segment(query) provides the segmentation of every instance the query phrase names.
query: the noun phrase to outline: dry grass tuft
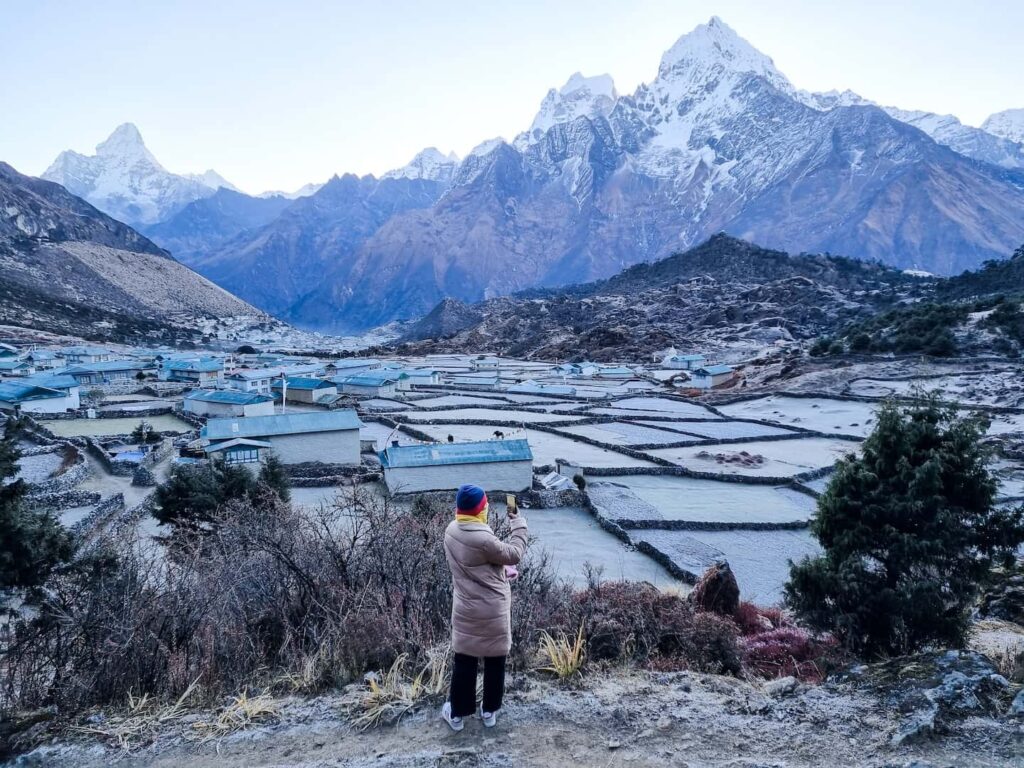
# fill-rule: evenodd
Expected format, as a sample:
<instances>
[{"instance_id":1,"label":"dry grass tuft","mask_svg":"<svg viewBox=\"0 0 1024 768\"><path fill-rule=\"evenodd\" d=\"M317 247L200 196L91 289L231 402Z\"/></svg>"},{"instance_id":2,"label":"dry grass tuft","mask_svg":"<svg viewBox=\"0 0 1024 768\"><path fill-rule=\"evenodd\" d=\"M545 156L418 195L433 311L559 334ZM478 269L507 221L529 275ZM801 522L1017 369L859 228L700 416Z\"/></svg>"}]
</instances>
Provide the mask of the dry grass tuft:
<instances>
[{"instance_id":1,"label":"dry grass tuft","mask_svg":"<svg viewBox=\"0 0 1024 768\"><path fill-rule=\"evenodd\" d=\"M232 697L228 704L223 707L215 719L211 721L194 723L194 728L203 736L203 740L206 741L273 720L279 717L279 707L267 693L251 696L246 689L239 696Z\"/></svg>"},{"instance_id":2,"label":"dry grass tuft","mask_svg":"<svg viewBox=\"0 0 1024 768\"><path fill-rule=\"evenodd\" d=\"M541 671L550 672L563 681L568 681L580 675L585 659L585 651L584 628L582 623L573 642L563 633L556 638L546 632L541 632L541 652L549 662L546 666L541 667Z\"/></svg>"},{"instance_id":3,"label":"dry grass tuft","mask_svg":"<svg viewBox=\"0 0 1024 768\"><path fill-rule=\"evenodd\" d=\"M126 753L151 741L160 729L183 716L186 710L185 704L195 691L199 682L197 678L173 704L162 706L147 694L137 696L129 692L124 714L112 716L106 721L94 725L73 727L74 731L94 735L107 742L115 744Z\"/></svg>"},{"instance_id":4,"label":"dry grass tuft","mask_svg":"<svg viewBox=\"0 0 1024 768\"><path fill-rule=\"evenodd\" d=\"M437 647L428 652L427 662L415 677L410 678L405 672L410 659L407 654L400 655L387 672L369 680L369 689L356 701L351 703L350 710L361 713L353 720L356 726L363 729L384 723L396 722L421 703L445 692L450 674L451 656L449 647Z\"/></svg>"}]
</instances>

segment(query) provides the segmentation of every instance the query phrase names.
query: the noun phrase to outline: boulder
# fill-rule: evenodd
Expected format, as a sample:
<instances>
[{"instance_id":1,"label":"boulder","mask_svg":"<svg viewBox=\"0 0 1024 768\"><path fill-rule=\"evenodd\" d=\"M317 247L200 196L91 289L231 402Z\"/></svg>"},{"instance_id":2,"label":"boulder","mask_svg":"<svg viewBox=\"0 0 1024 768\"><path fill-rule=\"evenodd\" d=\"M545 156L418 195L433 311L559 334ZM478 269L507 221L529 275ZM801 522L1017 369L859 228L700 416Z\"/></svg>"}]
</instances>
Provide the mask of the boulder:
<instances>
[{"instance_id":1,"label":"boulder","mask_svg":"<svg viewBox=\"0 0 1024 768\"><path fill-rule=\"evenodd\" d=\"M690 594L689 599L698 610L714 612L727 616L733 616L738 608L740 595L737 581L727 561L714 564L708 568L699 580Z\"/></svg>"},{"instance_id":2,"label":"boulder","mask_svg":"<svg viewBox=\"0 0 1024 768\"><path fill-rule=\"evenodd\" d=\"M943 652L925 652L868 665L860 665L847 672L846 678L871 689L892 709L902 714L902 719L891 739L894 745L913 743L947 731L952 721L969 717L1000 717L1006 711L1011 686L986 657L974 651L950 650Z\"/></svg>"}]
</instances>

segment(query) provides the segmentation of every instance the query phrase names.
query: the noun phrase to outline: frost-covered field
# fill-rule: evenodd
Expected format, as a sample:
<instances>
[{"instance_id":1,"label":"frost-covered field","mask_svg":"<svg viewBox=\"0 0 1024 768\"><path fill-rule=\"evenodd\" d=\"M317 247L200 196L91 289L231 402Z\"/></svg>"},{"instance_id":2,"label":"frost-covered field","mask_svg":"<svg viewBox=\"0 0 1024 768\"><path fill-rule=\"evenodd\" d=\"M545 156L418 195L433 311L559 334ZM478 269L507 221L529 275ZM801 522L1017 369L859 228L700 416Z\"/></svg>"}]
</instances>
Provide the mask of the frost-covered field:
<instances>
[{"instance_id":1,"label":"frost-covered field","mask_svg":"<svg viewBox=\"0 0 1024 768\"><path fill-rule=\"evenodd\" d=\"M768 436L787 434L793 435L798 433L779 427L775 427L747 422L724 421L706 422L683 421L667 422L646 421L642 423L652 426L677 430L698 436L702 438L719 440L726 439L749 438L753 439Z\"/></svg>"},{"instance_id":2,"label":"frost-covered field","mask_svg":"<svg viewBox=\"0 0 1024 768\"><path fill-rule=\"evenodd\" d=\"M1006 404L1004 396L1008 390L1019 389L1020 371L1013 369L1001 371L989 371L905 380L897 380L865 377L852 381L848 390L848 394L882 398L892 395L907 396L917 391L937 391L945 399L966 403L995 405Z\"/></svg>"},{"instance_id":3,"label":"frost-covered field","mask_svg":"<svg viewBox=\"0 0 1024 768\"><path fill-rule=\"evenodd\" d=\"M417 407L418 403L410 403L384 398L370 398L360 402L360 407L371 410L383 412L402 411ZM288 407L293 407L290 403Z\"/></svg>"},{"instance_id":4,"label":"frost-covered field","mask_svg":"<svg viewBox=\"0 0 1024 768\"><path fill-rule=\"evenodd\" d=\"M791 425L822 432L864 437L873 429L878 404L854 401L834 400L822 398L793 398L780 395L761 398L720 406L719 410L730 416L763 420L783 425Z\"/></svg>"},{"instance_id":5,"label":"frost-covered field","mask_svg":"<svg viewBox=\"0 0 1024 768\"><path fill-rule=\"evenodd\" d=\"M191 429L190 425L172 415L160 415L142 418L80 419L47 421L46 426L55 434L63 437L126 434L130 433L144 420L158 431L165 432L183 433Z\"/></svg>"},{"instance_id":6,"label":"frost-covered field","mask_svg":"<svg viewBox=\"0 0 1024 768\"><path fill-rule=\"evenodd\" d=\"M717 446L698 446L649 450L650 454L662 457L693 470L718 472L737 475L785 477L828 466L845 454L856 450L856 443L826 438L804 438L800 439L773 441L755 441ZM719 454L731 456L744 451L752 456L761 456L765 460L758 465L746 466L737 463L719 462L713 456ZM709 453L711 457L697 456L703 452Z\"/></svg>"},{"instance_id":7,"label":"frost-covered field","mask_svg":"<svg viewBox=\"0 0 1024 768\"><path fill-rule=\"evenodd\" d=\"M661 475L622 475L601 477L594 480L624 485L640 498L655 507L665 519L695 522L731 523L788 523L808 520L814 512L815 499L789 488L754 485Z\"/></svg>"},{"instance_id":8,"label":"frost-covered field","mask_svg":"<svg viewBox=\"0 0 1024 768\"><path fill-rule=\"evenodd\" d=\"M376 441L378 450L381 450L388 445L392 441L397 439L401 445L418 442L399 430L378 422L367 421L363 420L363 425L360 429L360 437L363 441L372 439Z\"/></svg>"},{"instance_id":9,"label":"frost-covered field","mask_svg":"<svg viewBox=\"0 0 1024 768\"><path fill-rule=\"evenodd\" d=\"M479 408L462 408L458 409L435 411L424 411L408 414L406 418L415 422L450 419L460 420L505 421L531 423L562 422L580 420L582 416L567 414L555 414L518 410L495 410Z\"/></svg>"},{"instance_id":10,"label":"frost-covered field","mask_svg":"<svg viewBox=\"0 0 1024 768\"><path fill-rule=\"evenodd\" d=\"M21 480L29 484L45 482L61 465L63 460L61 455L57 453L44 453L30 456L22 456L18 461L18 472L14 480Z\"/></svg>"},{"instance_id":11,"label":"frost-covered field","mask_svg":"<svg viewBox=\"0 0 1024 768\"><path fill-rule=\"evenodd\" d=\"M688 535L717 549L725 555L738 581L742 598L764 606L781 602L783 594L782 588L789 575L788 560L798 561L807 556L814 556L821 552L820 546L808 530L751 531L686 531Z\"/></svg>"},{"instance_id":12,"label":"frost-covered field","mask_svg":"<svg viewBox=\"0 0 1024 768\"><path fill-rule=\"evenodd\" d=\"M634 397L616 400L611 407L622 410L636 410L656 413L660 415L675 416L682 418L717 418L716 414L700 405L666 398L652 397Z\"/></svg>"},{"instance_id":13,"label":"frost-covered field","mask_svg":"<svg viewBox=\"0 0 1024 768\"><path fill-rule=\"evenodd\" d=\"M627 546L598 526L593 517L585 510L574 508L555 508L524 511L531 537L536 537L530 548L547 550L554 569L559 576L579 587L586 586L584 571L587 563L602 569L602 578L647 581L659 586L683 586L661 566L649 557Z\"/></svg>"},{"instance_id":14,"label":"frost-covered field","mask_svg":"<svg viewBox=\"0 0 1024 768\"><path fill-rule=\"evenodd\" d=\"M533 453L535 465L554 464L558 458L584 466L601 467L653 466L652 462L638 459L615 452L603 449L565 437L535 430L526 429L508 430L504 430L506 439L527 437ZM473 440L487 440L493 438L494 427L480 425L439 424L435 425L417 425L416 429L426 433L440 441L446 440L448 435L452 435L456 441Z\"/></svg>"},{"instance_id":15,"label":"frost-covered field","mask_svg":"<svg viewBox=\"0 0 1024 768\"><path fill-rule=\"evenodd\" d=\"M653 409L644 410L620 408L612 406L598 406L589 411L595 415L609 416L621 419L642 420L656 417L679 418L683 415L676 412L663 412ZM719 418L713 412L702 410L688 415L689 418L712 419Z\"/></svg>"},{"instance_id":16,"label":"frost-covered field","mask_svg":"<svg viewBox=\"0 0 1024 768\"><path fill-rule=\"evenodd\" d=\"M479 397L460 394L454 394L413 401L416 408L453 407L478 406L499 405L510 405L508 401L500 399L496 397Z\"/></svg>"},{"instance_id":17,"label":"frost-covered field","mask_svg":"<svg viewBox=\"0 0 1024 768\"><path fill-rule=\"evenodd\" d=\"M607 443L623 445L627 446L649 444L670 444L686 442L697 442L699 438L655 428L620 422L560 427L559 431L567 434L584 436Z\"/></svg>"}]
</instances>

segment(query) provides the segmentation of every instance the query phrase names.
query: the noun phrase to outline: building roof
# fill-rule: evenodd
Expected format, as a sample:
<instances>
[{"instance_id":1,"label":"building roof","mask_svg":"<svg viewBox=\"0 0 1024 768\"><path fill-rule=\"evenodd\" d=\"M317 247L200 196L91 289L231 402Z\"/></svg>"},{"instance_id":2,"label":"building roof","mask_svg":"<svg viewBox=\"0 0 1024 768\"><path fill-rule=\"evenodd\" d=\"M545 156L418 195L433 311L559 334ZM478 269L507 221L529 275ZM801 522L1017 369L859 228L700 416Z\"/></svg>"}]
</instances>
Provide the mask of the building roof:
<instances>
[{"instance_id":1,"label":"building roof","mask_svg":"<svg viewBox=\"0 0 1024 768\"><path fill-rule=\"evenodd\" d=\"M166 370L175 371L202 372L215 372L223 370L223 361L215 359L203 359L205 360L179 361L173 361L169 362L164 366Z\"/></svg>"},{"instance_id":2,"label":"building roof","mask_svg":"<svg viewBox=\"0 0 1024 768\"><path fill-rule=\"evenodd\" d=\"M228 440L207 446L203 449L205 453L212 453L221 451L240 446L244 447L273 448L269 442L243 438L234 438Z\"/></svg>"},{"instance_id":3,"label":"building roof","mask_svg":"<svg viewBox=\"0 0 1024 768\"><path fill-rule=\"evenodd\" d=\"M115 354L109 349L97 346L72 346L67 347L62 350L65 356L70 355L89 355L93 356L102 355L108 355Z\"/></svg>"},{"instance_id":4,"label":"building roof","mask_svg":"<svg viewBox=\"0 0 1024 768\"><path fill-rule=\"evenodd\" d=\"M320 413L298 413L263 416L211 419L201 431L201 437L210 440L232 439L238 437L264 437L278 435L298 434L359 429L363 425L354 410L338 410Z\"/></svg>"},{"instance_id":5,"label":"building roof","mask_svg":"<svg viewBox=\"0 0 1024 768\"><path fill-rule=\"evenodd\" d=\"M509 439L472 442L423 444L399 446L389 446L379 453L382 466L386 468L419 467L515 461L532 461L533 457L528 441L524 439Z\"/></svg>"},{"instance_id":6,"label":"building roof","mask_svg":"<svg viewBox=\"0 0 1024 768\"><path fill-rule=\"evenodd\" d=\"M0 371L10 371L22 368L29 368L33 367L31 363L18 359L13 360L0 360Z\"/></svg>"},{"instance_id":7,"label":"building roof","mask_svg":"<svg viewBox=\"0 0 1024 768\"><path fill-rule=\"evenodd\" d=\"M103 373L126 370L140 370L153 369L152 365L130 360L114 360L89 363L83 363L54 371L54 375L67 375L97 373Z\"/></svg>"},{"instance_id":8,"label":"building roof","mask_svg":"<svg viewBox=\"0 0 1024 768\"><path fill-rule=\"evenodd\" d=\"M74 377L67 375L60 375L54 374L40 373L23 379L24 383L54 389L67 389L79 387L79 383Z\"/></svg>"},{"instance_id":9,"label":"building roof","mask_svg":"<svg viewBox=\"0 0 1024 768\"><path fill-rule=\"evenodd\" d=\"M508 387L507 392L515 394L556 394L572 396L576 394L576 388L569 385L555 384L543 384L533 380L527 380L520 383Z\"/></svg>"},{"instance_id":10,"label":"building roof","mask_svg":"<svg viewBox=\"0 0 1024 768\"><path fill-rule=\"evenodd\" d=\"M334 382L323 379L302 377L287 377L287 386L289 389L304 390L312 390L328 388L333 388L337 385ZM280 379L276 379L272 385L272 389L282 389L283 385Z\"/></svg>"},{"instance_id":11,"label":"building roof","mask_svg":"<svg viewBox=\"0 0 1024 768\"><path fill-rule=\"evenodd\" d=\"M693 362L703 360L705 359L705 356L701 354L692 354L680 355L676 354L678 355L673 355L668 359L676 361L686 361Z\"/></svg>"},{"instance_id":12,"label":"building roof","mask_svg":"<svg viewBox=\"0 0 1024 768\"><path fill-rule=\"evenodd\" d=\"M277 374L269 369L245 369L232 371L228 378L236 380L257 380L274 378Z\"/></svg>"},{"instance_id":13,"label":"building roof","mask_svg":"<svg viewBox=\"0 0 1024 768\"><path fill-rule=\"evenodd\" d=\"M367 371L356 375L336 377L333 381L342 385L346 385L368 387L378 387L397 382L403 378L408 378L408 376L400 371L388 370L382 370L380 371Z\"/></svg>"},{"instance_id":14,"label":"building roof","mask_svg":"<svg viewBox=\"0 0 1024 768\"><path fill-rule=\"evenodd\" d=\"M66 393L61 391L30 384L19 384L11 382L0 382L0 401L11 402L18 402L65 397Z\"/></svg>"},{"instance_id":15,"label":"building roof","mask_svg":"<svg viewBox=\"0 0 1024 768\"><path fill-rule=\"evenodd\" d=\"M255 393L248 393L235 390L196 390L187 395L184 399L201 402L246 405L273 401L272 396Z\"/></svg>"},{"instance_id":16,"label":"building roof","mask_svg":"<svg viewBox=\"0 0 1024 768\"><path fill-rule=\"evenodd\" d=\"M719 375L733 372L733 368L731 366L722 364L717 365L703 366L695 371L696 374L711 375Z\"/></svg>"},{"instance_id":17,"label":"building roof","mask_svg":"<svg viewBox=\"0 0 1024 768\"><path fill-rule=\"evenodd\" d=\"M336 359L327 364L332 366L337 370L341 370L349 368L372 368L381 366L380 361L375 359L366 359L351 358L347 359Z\"/></svg>"}]
</instances>

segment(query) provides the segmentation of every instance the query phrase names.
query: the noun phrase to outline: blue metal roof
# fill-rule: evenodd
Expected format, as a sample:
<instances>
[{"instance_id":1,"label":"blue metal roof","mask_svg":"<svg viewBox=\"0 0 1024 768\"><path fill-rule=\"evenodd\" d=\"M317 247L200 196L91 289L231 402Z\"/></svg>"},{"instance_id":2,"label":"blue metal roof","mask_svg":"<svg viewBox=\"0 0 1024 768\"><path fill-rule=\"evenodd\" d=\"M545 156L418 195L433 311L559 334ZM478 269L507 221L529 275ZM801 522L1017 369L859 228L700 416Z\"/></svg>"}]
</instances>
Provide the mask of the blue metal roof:
<instances>
[{"instance_id":1,"label":"blue metal roof","mask_svg":"<svg viewBox=\"0 0 1024 768\"><path fill-rule=\"evenodd\" d=\"M88 355L93 356L114 354L110 349L97 346L73 346L62 349L65 355Z\"/></svg>"},{"instance_id":2,"label":"blue metal roof","mask_svg":"<svg viewBox=\"0 0 1024 768\"><path fill-rule=\"evenodd\" d=\"M721 364L717 365L705 366L698 369L695 373L699 374L703 373L707 375L719 375L732 372L733 368L728 365Z\"/></svg>"},{"instance_id":3,"label":"blue metal roof","mask_svg":"<svg viewBox=\"0 0 1024 768\"><path fill-rule=\"evenodd\" d=\"M273 401L272 396L255 393L248 393L235 390L196 390L187 395L184 399L202 402L244 405Z\"/></svg>"},{"instance_id":4,"label":"blue metal roof","mask_svg":"<svg viewBox=\"0 0 1024 768\"><path fill-rule=\"evenodd\" d=\"M320 413L298 413L263 416L211 419L201 431L201 437L213 440L322 432L358 429L363 425L354 410L338 410Z\"/></svg>"},{"instance_id":5,"label":"blue metal roof","mask_svg":"<svg viewBox=\"0 0 1024 768\"><path fill-rule=\"evenodd\" d=\"M27 377L22 381L28 384L53 389L68 389L78 387L79 383L74 377L67 375L62 375L42 373Z\"/></svg>"},{"instance_id":6,"label":"blue metal roof","mask_svg":"<svg viewBox=\"0 0 1024 768\"><path fill-rule=\"evenodd\" d=\"M510 461L533 461L532 451L526 439L510 439L473 442L422 444L399 446L389 446L379 453L382 466L386 468L416 467L484 463Z\"/></svg>"},{"instance_id":7,"label":"blue metal roof","mask_svg":"<svg viewBox=\"0 0 1024 768\"><path fill-rule=\"evenodd\" d=\"M383 371L369 371L355 375L336 377L333 381L340 384L345 385L368 387L377 387L396 382L403 378L408 378L405 374L398 371Z\"/></svg>"},{"instance_id":8,"label":"blue metal roof","mask_svg":"<svg viewBox=\"0 0 1024 768\"><path fill-rule=\"evenodd\" d=\"M18 402L65 397L66 393L56 390L34 385L19 384L11 382L0 382L0 400L8 402Z\"/></svg>"},{"instance_id":9,"label":"blue metal roof","mask_svg":"<svg viewBox=\"0 0 1024 768\"><path fill-rule=\"evenodd\" d=\"M671 360L684 361L695 361L704 360L705 356L701 354L687 354L685 355L674 355L670 357Z\"/></svg>"},{"instance_id":10,"label":"blue metal roof","mask_svg":"<svg viewBox=\"0 0 1024 768\"><path fill-rule=\"evenodd\" d=\"M101 373L125 370L140 370L153 369L154 365L128 360L115 360L90 363L81 363L53 372L57 375L69 374L71 375L76 374Z\"/></svg>"},{"instance_id":11,"label":"blue metal roof","mask_svg":"<svg viewBox=\"0 0 1024 768\"><path fill-rule=\"evenodd\" d=\"M209 360L189 361L173 361L168 363L164 366L166 370L175 371L204 372L215 372L223 370L223 362L220 360Z\"/></svg>"},{"instance_id":12,"label":"blue metal roof","mask_svg":"<svg viewBox=\"0 0 1024 768\"><path fill-rule=\"evenodd\" d=\"M0 370L14 370L20 368L31 368L32 364L22 360L0 360Z\"/></svg>"},{"instance_id":13,"label":"blue metal roof","mask_svg":"<svg viewBox=\"0 0 1024 768\"><path fill-rule=\"evenodd\" d=\"M300 377L287 377L287 385L289 389L306 390L313 390L325 388L332 388L336 386L334 382L316 378ZM271 385L273 389L282 389L282 383L279 378Z\"/></svg>"}]
</instances>

